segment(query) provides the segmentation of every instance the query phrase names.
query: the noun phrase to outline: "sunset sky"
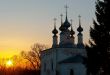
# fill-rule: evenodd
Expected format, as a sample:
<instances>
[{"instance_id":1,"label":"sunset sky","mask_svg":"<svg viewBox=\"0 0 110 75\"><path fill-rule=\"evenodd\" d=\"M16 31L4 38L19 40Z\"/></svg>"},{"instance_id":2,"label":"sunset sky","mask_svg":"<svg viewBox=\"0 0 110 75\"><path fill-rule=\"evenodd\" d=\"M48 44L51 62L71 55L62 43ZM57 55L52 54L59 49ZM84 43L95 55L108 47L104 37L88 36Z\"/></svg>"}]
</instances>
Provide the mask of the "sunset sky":
<instances>
[{"instance_id":1,"label":"sunset sky","mask_svg":"<svg viewBox=\"0 0 110 75\"><path fill-rule=\"evenodd\" d=\"M57 17L57 28L59 28L60 24L60 16L61 12L64 16L63 17L63 21L65 18L65 10L64 5L66 5L66 3L69 7L68 12L68 20L73 19L73 27L76 32L75 36L77 36L77 32L76 30L78 26L78 15L80 14L81 16L82 26L84 29L84 43L87 43L89 36L89 30L90 24L92 27L92 19L96 17L94 16L95 8L95 0L0 0L0 58L6 57L10 57L16 54L18 54L23 50L29 50L30 46L34 44L35 43L39 43L49 45L51 46L52 42L52 34L51 32L53 28L53 18Z\"/></svg>"}]
</instances>

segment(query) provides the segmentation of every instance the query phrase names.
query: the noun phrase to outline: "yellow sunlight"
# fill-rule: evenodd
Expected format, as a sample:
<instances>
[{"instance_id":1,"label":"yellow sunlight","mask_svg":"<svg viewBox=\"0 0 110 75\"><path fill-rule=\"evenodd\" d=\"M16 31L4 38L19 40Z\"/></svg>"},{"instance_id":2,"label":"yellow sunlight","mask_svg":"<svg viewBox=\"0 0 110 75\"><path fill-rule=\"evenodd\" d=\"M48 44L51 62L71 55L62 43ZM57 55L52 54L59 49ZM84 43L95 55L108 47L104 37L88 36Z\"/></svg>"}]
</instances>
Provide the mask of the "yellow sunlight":
<instances>
[{"instance_id":1,"label":"yellow sunlight","mask_svg":"<svg viewBox=\"0 0 110 75\"><path fill-rule=\"evenodd\" d=\"M13 61L11 60L7 60L6 65L6 67L9 67L13 66Z\"/></svg>"}]
</instances>

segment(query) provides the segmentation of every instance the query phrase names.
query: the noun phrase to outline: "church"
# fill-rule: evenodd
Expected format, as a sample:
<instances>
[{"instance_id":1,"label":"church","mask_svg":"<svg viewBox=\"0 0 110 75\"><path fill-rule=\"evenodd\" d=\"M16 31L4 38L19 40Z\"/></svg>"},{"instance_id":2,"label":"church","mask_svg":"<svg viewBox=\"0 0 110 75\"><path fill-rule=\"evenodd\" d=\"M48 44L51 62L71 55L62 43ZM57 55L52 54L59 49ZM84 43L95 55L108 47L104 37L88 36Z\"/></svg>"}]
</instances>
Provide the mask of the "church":
<instances>
[{"instance_id":1,"label":"church","mask_svg":"<svg viewBox=\"0 0 110 75\"><path fill-rule=\"evenodd\" d=\"M78 33L77 35L78 41L76 45L75 42L75 38L74 36L75 32L72 27L72 19L71 22L69 22L67 14L67 8L68 8L66 5L65 9L66 7L66 15L64 23L62 20L62 14L61 17L61 24L59 28L60 32L59 34L60 34L58 38L58 31L56 27L56 19L54 19L55 23L54 21L54 28L52 32L53 34L53 41L52 48L45 50L41 51L41 75L86 75L86 69L87 71L86 65L86 61L87 55L83 42L83 36L82 31L83 33L83 29L81 25L80 18L82 16L79 16L79 25L77 29ZM58 43L58 39L59 37L59 41Z\"/></svg>"}]
</instances>

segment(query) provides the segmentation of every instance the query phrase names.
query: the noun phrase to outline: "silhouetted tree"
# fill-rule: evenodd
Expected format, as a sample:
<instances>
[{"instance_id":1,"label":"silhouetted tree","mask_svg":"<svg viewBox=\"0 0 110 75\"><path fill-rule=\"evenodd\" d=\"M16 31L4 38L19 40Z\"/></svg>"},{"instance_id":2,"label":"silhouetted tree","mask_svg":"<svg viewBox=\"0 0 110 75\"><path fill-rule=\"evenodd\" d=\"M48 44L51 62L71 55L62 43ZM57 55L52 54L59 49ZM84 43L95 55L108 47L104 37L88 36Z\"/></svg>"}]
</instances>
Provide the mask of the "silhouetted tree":
<instances>
[{"instance_id":1,"label":"silhouetted tree","mask_svg":"<svg viewBox=\"0 0 110 75\"><path fill-rule=\"evenodd\" d=\"M88 72L90 75L90 71L92 75L110 75L110 26L109 28L110 24L110 0L97 0L96 5L96 10L95 15L96 13L96 20L97 18L96 22L94 19L93 23L94 25L93 29L92 26L90 30L90 35L91 39L90 44L92 46L88 47L90 46L85 47L87 48L88 60Z\"/></svg>"},{"instance_id":2,"label":"silhouetted tree","mask_svg":"<svg viewBox=\"0 0 110 75\"><path fill-rule=\"evenodd\" d=\"M36 43L37 44L34 44L31 48L31 50L27 52L23 51L22 50L21 54L23 58L28 60L32 65L34 69L39 70L40 70L41 66L40 61L40 53L43 49L44 50L48 48L48 46Z\"/></svg>"}]
</instances>

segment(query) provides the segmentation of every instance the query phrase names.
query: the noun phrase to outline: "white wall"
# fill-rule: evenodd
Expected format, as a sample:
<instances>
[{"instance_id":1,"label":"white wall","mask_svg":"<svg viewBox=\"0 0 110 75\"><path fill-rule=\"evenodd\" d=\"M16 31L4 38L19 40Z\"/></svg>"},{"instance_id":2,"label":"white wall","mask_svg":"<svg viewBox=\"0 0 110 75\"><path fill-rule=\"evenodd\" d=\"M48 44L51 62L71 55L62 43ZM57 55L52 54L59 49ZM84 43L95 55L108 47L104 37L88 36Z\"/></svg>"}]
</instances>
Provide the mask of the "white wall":
<instances>
[{"instance_id":1,"label":"white wall","mask_svg":"<svg viewBox=\"0 0 110 75\"><path fill-rule=\"evenodd\" d=\"M56 53L55 51L57 50L51 49L48 50L41 53L41 66L42 64L41 69L41 75L50 75L48 74L52 75L56 75L56 55L55 57ZM46 70L44 70L44 64L46 64ZM53 63L53 70L52 67L52 61Z\"/></svg>"},{"instance_id":2,"label":"white wall","mask_svg":"<svg viewBox=\"0 0 110 75\"><path fill-rule=\"evenodd\" d=\"M68 71L70 71L70 68L74 68L77 69L77 71L74 71L78 73L76 75L82 75L82 73L83 73L83 75L86 75L83 73L83 71L85 72L84 70L85 70L83 67L85 67L82 65L78 63L75 64L66 64L65 66L64 64L61 64L61 66L60 65L55 65L58 64L60 61L63 61L65 59L69 58L69 57L72 57L76 55L79 55L79 54L83 56L86 57L87 55L86 55L86 52L85 49L78 49L78 48L52 48L52 49L49 49L42 52L41 52L41 75L47 75L48 73L47 72L49 72L50 75L56 75L56 69L60 70L61 72L62 73L65 72L64 74L61 75L67 75ZM46 64L46 71L44 71L44 63ZM52 65L51 65L52 64L51 61L53 61L53 63L54 65L53 65L54 70L52 70ZM79 73L78 72L82 72L81 74ZM60 66L60 69L59 69L59 66ZM57 67L56 67L57 66ZM79 69L80 68L80 69Z\"/></svg>"}]
</instances>

